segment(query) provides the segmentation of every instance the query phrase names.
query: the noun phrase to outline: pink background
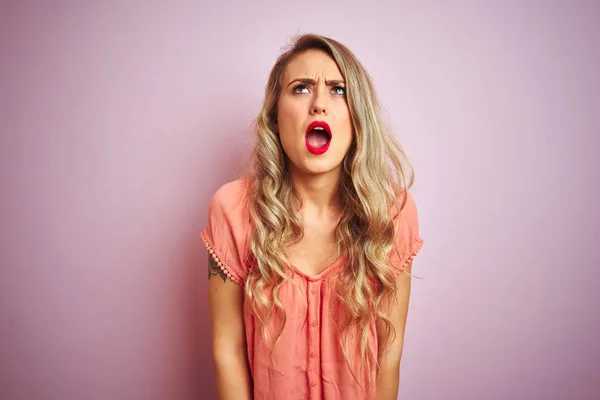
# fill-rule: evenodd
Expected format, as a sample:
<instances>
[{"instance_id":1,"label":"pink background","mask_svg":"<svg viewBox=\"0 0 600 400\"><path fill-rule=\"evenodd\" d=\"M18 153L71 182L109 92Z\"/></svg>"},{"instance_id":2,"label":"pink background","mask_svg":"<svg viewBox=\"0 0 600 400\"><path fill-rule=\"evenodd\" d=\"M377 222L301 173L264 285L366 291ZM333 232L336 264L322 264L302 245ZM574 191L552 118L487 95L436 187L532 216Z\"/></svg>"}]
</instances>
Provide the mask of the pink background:
<instances>
[{"instance_id":1,"label":"pink background","mask_svg":"<svg viewBox=\"0 0 600 400\"><path fill-rule=\"evenodd\" d=\"M394 126L417 170L416 196L426 245L415 263L415 272L425 279L415 281L403 361L400 398L413 400L528 399L600 399L600 214L598 206L600 167L596 154L600 148L600 4L593 1L429 1L397 2L304 1L300 2L114 2L2 2L0 12L0 397L4 400L71 399L208 399L214 397L206 301L206 253L199 238L211 193L242 170L250 144L249 123L259 109L266 77L280 47L296 32L317 32L335 37L353 49L371 73Z\"/></svg>"}]
</instances>

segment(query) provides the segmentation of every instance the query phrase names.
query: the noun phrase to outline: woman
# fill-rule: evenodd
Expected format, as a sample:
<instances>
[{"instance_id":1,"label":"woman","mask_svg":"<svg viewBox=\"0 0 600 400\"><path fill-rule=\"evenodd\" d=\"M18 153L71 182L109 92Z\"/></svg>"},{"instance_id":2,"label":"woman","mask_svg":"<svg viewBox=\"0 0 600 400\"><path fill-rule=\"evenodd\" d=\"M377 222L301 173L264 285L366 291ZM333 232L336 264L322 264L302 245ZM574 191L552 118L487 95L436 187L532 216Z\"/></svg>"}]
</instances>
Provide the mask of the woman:
<instances>
[{"instance_id":1,"label":"woman","mask_svg":"<svg viewBox=\"0 0 600 400\"><path fill-rule=\"evenodd\" d=\"M400 363L410 289L411 262L421 246L415 204L406 190L412 185L412 174L401 149L383 124L375 91L365 70L350 50L335 40L315 35L305 35L298 38L290 49L279 57L269 76L263 108L257 119L252 176L223 185L211 199L207 224L201 235L209 251L209 279L208 286L217 386L221 399L397 399Z\"/></svg>"}]
</instances>

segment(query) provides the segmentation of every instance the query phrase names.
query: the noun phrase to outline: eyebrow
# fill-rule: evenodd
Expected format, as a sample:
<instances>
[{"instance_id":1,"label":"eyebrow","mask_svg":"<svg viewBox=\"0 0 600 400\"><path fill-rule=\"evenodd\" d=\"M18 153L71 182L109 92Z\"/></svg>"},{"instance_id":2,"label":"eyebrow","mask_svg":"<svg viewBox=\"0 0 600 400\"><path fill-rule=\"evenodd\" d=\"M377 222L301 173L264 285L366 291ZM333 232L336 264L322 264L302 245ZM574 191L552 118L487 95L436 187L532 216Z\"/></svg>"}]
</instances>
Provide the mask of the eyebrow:
<instances>
[{"instance_id":1,"label":"eyebrow","mask_svg":"<svg viewBox=\"0 0 600 400\"><path fill-rule=\"evenodd\" d=\"M296 82L300 82L309 85L316 85L316 81L314 79L308 78L298 78L293 80L287 85L289 86ZM346 81L342 80L326 80L325 83L328 86L344 85Z\"/></svg>"}]
</instances>

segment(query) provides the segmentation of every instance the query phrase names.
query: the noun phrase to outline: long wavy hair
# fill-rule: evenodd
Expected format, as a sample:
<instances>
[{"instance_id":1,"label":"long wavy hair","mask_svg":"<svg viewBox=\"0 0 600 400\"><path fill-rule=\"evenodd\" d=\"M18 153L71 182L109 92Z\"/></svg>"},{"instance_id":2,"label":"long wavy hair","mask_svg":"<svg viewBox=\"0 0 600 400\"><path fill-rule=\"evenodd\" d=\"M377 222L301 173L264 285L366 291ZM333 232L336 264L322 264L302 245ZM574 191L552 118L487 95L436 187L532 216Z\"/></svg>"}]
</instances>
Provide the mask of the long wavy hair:
<instances>
[{"instance_id":1,"label":"long wavy hair","mask_svg":"<svg viewBox=\"0 0 600 400\"><path fill-rule=\"evenodd\" d=\"M337 277L335 284L335 294L345 309L345 318L340 324L340 347L349 366L347 346L349 333L358 332L362 368L378 367L378 360L368 356L368 336L371 320L376 317L379 335L384 339L378 345L381 353L394 339L395 331L385 311L394 297L396 286L395 277L389 265L389 256L395 239L394 210L402 210L406 201L406 192L412 186L413 176L412 167L383 119L381 106L368 73L355 56L346 46L330 38L312 34L298 36L288 49L278 57L269 75L262 110L254 122L255 140L251 161L253 168L249 190L249 212L253 228L249 243L254 265L245 284L245 298L266 342L272 344L272 350L277 346L286 320L286 313L278 295L282 285L290 280L290 263L283 250L303 238L303 224L298 212L300 202L293 190L291 180L286 168L286 156L276 132L277 104L282 88L282 80L288 63L297 55L309 49L316 49L327 53L336 63L346 83L346 97L351 117L354 139L343 161L339 190L343 213L335 230L339 252L346 255L347 265ZM278 329L273 330L273 320L277 321Z\"/></svg>"}]
</instances>

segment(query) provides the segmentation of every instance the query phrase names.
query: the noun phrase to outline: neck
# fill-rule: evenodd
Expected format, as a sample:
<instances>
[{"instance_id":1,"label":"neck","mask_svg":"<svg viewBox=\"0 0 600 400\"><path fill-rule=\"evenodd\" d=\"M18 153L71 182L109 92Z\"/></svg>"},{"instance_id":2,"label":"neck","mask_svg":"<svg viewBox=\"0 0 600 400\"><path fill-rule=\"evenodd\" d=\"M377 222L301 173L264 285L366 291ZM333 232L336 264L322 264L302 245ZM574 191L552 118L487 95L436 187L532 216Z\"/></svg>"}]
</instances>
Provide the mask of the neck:
<instances>
[{"instance_id":1,"label":"neck","mask_svg":"<svg viewBox=\"0 0 600 400\"><path fill-rule=\"evenodd\" d=\"M341 174L341 168L322 174L307 174L293 167L288 169L292 183L293 189L301 201L302 207L302 211L312 211L318 213L329 213L338 209L341 204L339 197L339 186Z\"/></svg>"}]
</instances>

